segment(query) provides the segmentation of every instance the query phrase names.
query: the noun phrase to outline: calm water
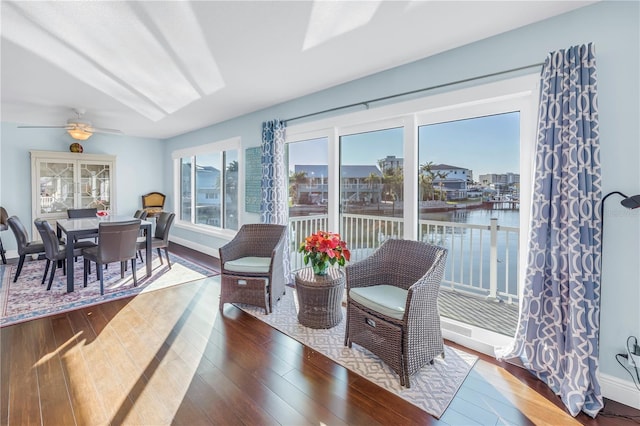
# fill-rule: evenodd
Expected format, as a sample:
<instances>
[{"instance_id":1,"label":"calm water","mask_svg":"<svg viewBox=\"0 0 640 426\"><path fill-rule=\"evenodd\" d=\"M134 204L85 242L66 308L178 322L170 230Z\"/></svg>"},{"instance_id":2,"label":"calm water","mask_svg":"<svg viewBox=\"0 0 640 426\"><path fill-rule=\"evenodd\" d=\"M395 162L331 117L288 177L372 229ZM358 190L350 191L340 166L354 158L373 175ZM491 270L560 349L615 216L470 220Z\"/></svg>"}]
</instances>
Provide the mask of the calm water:
<instances>
[{"instance_id":1,"label":"calm water","mask_svg":"<svg viewBox=\"0 0 640 426\"><path fill-rule=\"evenodd\" d=\"M421 217L428 220L435 220L481 225L490 225L490 219L494 217L498 219L498 225L513 227L519 227L519 210L495 210L473 209L462 209L454 211L433 213L421 213Z\"/></svg>"},{"instance_id":2,"label":"calm water","mask_svg":"<svg viewBox=\"0 0 640 426\"><path fill-rule=\"evenodd\" d=\"M488 289L490 280L490 232L479 230L464 229L459 231L432 234L424 239L449 248L449 252L445 274L445 281L449 281L471 285L476 288ZM491 218L498 218L497 225L502 226L519 228L519 210L488 210L472 209L444 212L421 214L422 219L479 225L489 225ZM510 233L509 237L503 232L498 232L497 246L498 260L498 290L517 295L518 241L516 233Z\"/></svg>"}]
</instances>

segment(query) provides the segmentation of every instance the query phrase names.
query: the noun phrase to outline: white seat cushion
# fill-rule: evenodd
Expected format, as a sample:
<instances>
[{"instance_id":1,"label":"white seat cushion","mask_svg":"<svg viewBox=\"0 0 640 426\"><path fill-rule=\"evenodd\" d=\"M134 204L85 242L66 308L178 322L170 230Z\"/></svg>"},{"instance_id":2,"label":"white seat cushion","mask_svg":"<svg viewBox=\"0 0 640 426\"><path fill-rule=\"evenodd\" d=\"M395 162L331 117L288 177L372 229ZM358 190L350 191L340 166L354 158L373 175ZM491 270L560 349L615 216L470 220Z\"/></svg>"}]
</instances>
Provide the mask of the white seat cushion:
<instances>
[{"instance_id":1,"label":"white seat cushion","mask_svg":"<svg viewBox=\"0 0 640 426\"><path fill-rule=\"evenodd\" d=\"M224 263L224 270L241 273L248 273L257 274L261 273L268 274L271 261L271 257L244 257Z\"/></svg>"},{"instance_id":2,"label":"white seat cushion","mask_svg":"<svg viewBox=\"0 0 640 426\"><path fill-rule=\"evenodd\" d=\"M349 290L349 296L356 302L374 311L379 312L383 315L401 320L404 315L406 302L408 291L394 286L386 285L379 285L375 286L355 288Z\"/></svg>"}]
</instances>

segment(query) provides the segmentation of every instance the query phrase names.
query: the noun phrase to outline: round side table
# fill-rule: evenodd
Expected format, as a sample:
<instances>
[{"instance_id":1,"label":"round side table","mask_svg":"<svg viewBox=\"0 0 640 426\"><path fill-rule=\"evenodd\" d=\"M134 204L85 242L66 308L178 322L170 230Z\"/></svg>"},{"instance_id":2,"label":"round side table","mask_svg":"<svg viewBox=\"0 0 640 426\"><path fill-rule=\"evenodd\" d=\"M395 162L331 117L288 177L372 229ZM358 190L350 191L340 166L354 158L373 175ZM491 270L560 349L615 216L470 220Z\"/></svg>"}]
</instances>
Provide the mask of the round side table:
<instances>
[{"instance_id":1,"label":"round side table","mask_svg":"<svg viewBox=\"0 0 640 426\"><path fill-rule=\"evenodd\" d=\"M345 276L343 271L333 267L328 268L328 275L321 276L315 275L311 266L298 271L295 276L295 282L297 298L299 307L298 316L298 321L303 325L310 328L330 328L335 326L341 322L343 316L341 306L345 284Z\"/></svg>"}]
</instances>

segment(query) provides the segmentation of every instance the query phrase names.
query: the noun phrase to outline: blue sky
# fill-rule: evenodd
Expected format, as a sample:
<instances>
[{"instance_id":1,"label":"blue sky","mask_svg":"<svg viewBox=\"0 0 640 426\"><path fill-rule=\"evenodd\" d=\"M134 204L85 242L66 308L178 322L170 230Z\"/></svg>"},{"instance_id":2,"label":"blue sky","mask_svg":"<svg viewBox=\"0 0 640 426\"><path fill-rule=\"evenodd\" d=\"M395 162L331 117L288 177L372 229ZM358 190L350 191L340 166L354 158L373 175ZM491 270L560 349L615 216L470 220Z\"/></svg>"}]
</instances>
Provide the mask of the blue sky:
<instances>
[{"instance_id":1,"label":"blue sky","mask_svg":"<svg viewBox=\"0 0 640 426\"><path fill-rule=\"evenodd\" d=\"M435 164L446 164L471 169L476 180L480 174L493 173L519 172L519 112L510 113L423 126L419 127L419 165L431 161ZM341 156L343 164L355 165L360 164L377 164L378 160L390 155L405 158L402 151L402 129L387 129L387 130L342 136L341 141ZM313 142L290 144L290 164L327 164L327 140L318 140Z\"/></svg>"}]
</instances>

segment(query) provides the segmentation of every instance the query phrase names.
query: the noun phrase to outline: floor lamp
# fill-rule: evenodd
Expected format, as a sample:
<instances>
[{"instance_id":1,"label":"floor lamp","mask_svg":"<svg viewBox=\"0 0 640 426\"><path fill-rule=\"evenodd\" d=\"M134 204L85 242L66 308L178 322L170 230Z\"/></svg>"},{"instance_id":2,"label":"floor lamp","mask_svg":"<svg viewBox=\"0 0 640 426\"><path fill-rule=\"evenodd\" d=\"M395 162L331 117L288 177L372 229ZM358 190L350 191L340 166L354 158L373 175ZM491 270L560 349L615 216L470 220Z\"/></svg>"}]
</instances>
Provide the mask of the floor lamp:
<instances>
[{"instance_id":1,"label":"floor lamp","mask_svg":"<svg viewBox=\"0 0 640 426\"><path fill-rule=\"evenodd\" d=\"M615 357L617 361L629 374L631 376L635 386L640 390L640 361L635 361L640 359L640 347L637 338L633 336L629 336L627 340L627 353L616 354ZM629 197L618 191L609 192L602 200L601 211L602 231L604 231L604 204L606 199L610 196L616 194L624 198L621 202L622 206L631 209L640 208L640 194ZM624 363L623 359L626 359L630 368ZM633 373L635 369L635 376Z\"/></svg>"}]
</instances>

